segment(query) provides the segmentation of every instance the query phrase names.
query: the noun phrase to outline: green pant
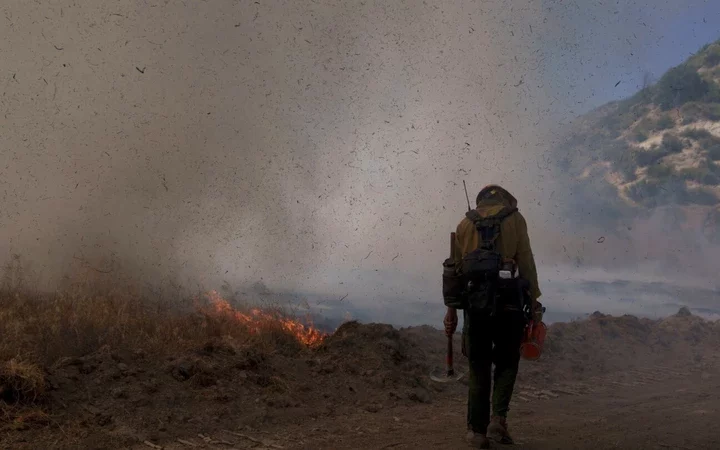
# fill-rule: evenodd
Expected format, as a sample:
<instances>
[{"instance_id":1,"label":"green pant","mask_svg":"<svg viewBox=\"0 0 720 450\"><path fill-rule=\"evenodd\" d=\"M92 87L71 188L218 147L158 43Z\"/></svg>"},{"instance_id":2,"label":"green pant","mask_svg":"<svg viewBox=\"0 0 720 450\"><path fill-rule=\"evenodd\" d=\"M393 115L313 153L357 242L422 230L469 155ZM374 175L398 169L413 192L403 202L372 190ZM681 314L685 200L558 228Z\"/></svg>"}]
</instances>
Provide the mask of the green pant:
<instances>
[{"instance_id":1,"label":"green pant","mask_svg":"<svg viewBox=\"0 0 720 450\"><path fill-rule=\"evenodd\" d=\"M522 311L504 311L492 316L486 313L471 313L466 311L464 315L463 342L463 354L468 357L470 365L467 422L468 428L477 433L485 433L490 420L491 376L493 380L492 399L492 411L495 416L506 417L517 376L520 357L520 350L525 322ZM495 366L493 378L492 370L493 363Z\"/></svg>"}]
</instances>

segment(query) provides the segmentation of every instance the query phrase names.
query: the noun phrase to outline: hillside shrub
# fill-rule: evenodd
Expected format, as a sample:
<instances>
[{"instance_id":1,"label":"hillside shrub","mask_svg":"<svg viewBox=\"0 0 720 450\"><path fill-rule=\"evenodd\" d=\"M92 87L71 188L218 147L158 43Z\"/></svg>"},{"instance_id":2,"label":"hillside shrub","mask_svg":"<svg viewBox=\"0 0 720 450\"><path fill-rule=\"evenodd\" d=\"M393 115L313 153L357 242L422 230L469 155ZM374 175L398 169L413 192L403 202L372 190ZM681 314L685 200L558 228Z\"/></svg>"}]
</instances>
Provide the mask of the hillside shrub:
<instances>
[{"instance_id":1,"label":"hillside shrub","mask_svg":"<svg viewBox=\"0 0 720 450\"><path fill-rule=\"evenodd\" d=\"M685 143L676 135L671 133L665 133L663 136L662 143L660 148L669 154L682 152L685 147Z\"/></svg>"},{"instance_id":2,"label":"hillside shrub","mask_svg":"<svg viewBox=\"0 0 720 450\"><path fill-rule=\"evenodd\" d=\"M708 120L713 121L720 121L720 102L691 102L686 104L681 108L680 113L683 124L690 124L695 122Z\"/></svg>"},{"instance_id":3,"label":"hillside shrub","mask_svg":"<svg viewBox=\"0 0 720 450\"><path fill-rule=\"evenodd\" d=\"M654 164L649 167L647 172L648 176L659 179L664 179L671 175L673 172L672 168L667 165L668 164L658 163L659 164Z\"/></svg>"},{"instance_id":4,"label":"hillside shrub","mask_svg":"<svg viewBox=\"0 0 720 450\"><path fill-rule=\"evenodd\" d=\"M605 116L601 121L601 125L611 132L611 137L616 137L623 131L631 127L638 117L636 114L631 113L617 114L618 113Z\"/></svg>"},{"instance_id":5,"label":"hillside shrub","mask_svg":"<svg viewBox=\"0 0 720 450\"><path fill-rule=\"evenodd\" d=\"M632 140L639 143L647 140L649 136L646 131L635 129L637 130L634 130L631 136Z\"/></svg>"},{"instance_id":6,"label":"hillside shrub","mask_svg":"<svg viewBox=\"0 0 720 450\"><path fill-rule=\"evenodd\" d=\"M713 43L705 50L704 55L703 67L713 67L720 64L720 44L716 43Z\"/></svg>"},{"instance_id":7,"label":"hillside shrub","mask_svg":"<svg viewBox=\"0 0 720 450\"><path fill-rule=\"evenodd\" d=\"M679 173L682 178L686 180L693 181L701 183L705 176L712 173L706 168L698 167L696 168L692 168L684 169Z\"/></svg>"},{"instance_id":8,"label":"hillside shrub","mask_svg":"<svg viewBox=\"0 0 720 450\"><path fill-rule=\"evenodd\" d=\"M612 162L614 171L618 172L622 175L624 180L627 182L635 181L637 178L636 172L638 165L635 156L635 152L629 151L625 156L616 160Z\"/></svg>"},{"instance_id":9,"label":"hillside shrub","mask_svg":"<svg viewBox=\"0 0 720 450\"><path fill-rule=\"evenodd\" d=\"M627 196L637 203L645 204L656 196L660 191L658 181L653 181L643 180L635 184L634 184L627 189Z\"/></svg>"},{"instance_id":10,"label":"hillside shrub","mask_svg":"<svg viewBox=\"0 0 720 450\"><path fill-rule=\"evenodd\" d=\"M660 131L672 128L675 126L675 122L673 118L667 113L665 113L660 116L655 124L655 129Z\"/></svg>"},{"instance_id":11,"label":"hillside shrub","mask_svg":"<svg viewBox=\"0 0 720 450\"><path fill-rule=\"evenodd\" d=\"M707 148L708 154L708 156L711 160L716 161L720 160L720 143L717 143Z\"/></svg>"},{"instance_id":12,"label":"hillside shrub","mask_svg":"<svg viewBox=\"0 0 720 450\"><path fill-rule=\"evenodd\" d=\"M625 157L632 152L628 144L623 140L611 140L604 144L601 150L603 158L613 163Z\"/></svg>"},{"instance_id":13,"label":"hillside shrub","mask_svg":"<svg viewBox=\"0 0 720 450\"><path fill-rule=\"evenodd\" d=\"M713 82L709 82L709 88L708 93L704 96L704 101L708 103L715 103L720 102L720 87L717 83ZM718 72L717 68L713 70L713 74L709 75L712 77L715 77L717 72Z\"/></svg>"},{"instance_id":14,"label":"hillside shrub","mask_svg":"<svg viewBox=\"0 0 720 450\"><path fill-rule=\"evenodd\" d=\"M657 164L659 160L667 156L667 153L662 149L657 146L653 146L652 148L648 150L638 151L635 155L635 160L639 167L645 167L653 164Z\"/></svg>"},{"instance_id":15,"label":"hillside shrub","mask_svg":"<svg viewBox=\"0 0 720 450\"><path fill-rule=\"evenodd\" d=\"M720 176L714 173L710 172L708 172L702 177L701 182L703 184L713 186L717 186L720 182Z\"/></svg>"},{"instance_id":16,"label":"hillside shrub","mask_svg":"<svg viewBox=\"0 0 720 450\"><path fill-rule=\"evenodd\" d=\"M666 110L679 107L688 102L700 100L709 92L709 85L697 72L694 68L686 64L682 64L667 71L658 82L654 89L655 93L654 99L655 103L659 105L661 109Z\"/></svg>"},{"instance_id":17,"label":"hillside shrub","mask_svg":"<svg viewBox=\"0 0 720 450\"><path fill-rule=\"evenodd\" d=\"M638 165L642 167L649 166L658 163L663 158L674 153L680 153L685 147L685 143L677 136L667 132L663 137L662 142L660 146L654 146L650 149L636 152L635 159Z\"/></svg>"},{"instance_id":18,"label":"hillside shrub","mask_svg":"<svg viewBox=\"0 0 720 450\"><path fill-rule=\"evenodd\" d=\"M713 135L704 128L688 128L682 132L680 136L684 137L696 140L696 141L700 141L713 138Z\"/></svg>"}]
</instances>

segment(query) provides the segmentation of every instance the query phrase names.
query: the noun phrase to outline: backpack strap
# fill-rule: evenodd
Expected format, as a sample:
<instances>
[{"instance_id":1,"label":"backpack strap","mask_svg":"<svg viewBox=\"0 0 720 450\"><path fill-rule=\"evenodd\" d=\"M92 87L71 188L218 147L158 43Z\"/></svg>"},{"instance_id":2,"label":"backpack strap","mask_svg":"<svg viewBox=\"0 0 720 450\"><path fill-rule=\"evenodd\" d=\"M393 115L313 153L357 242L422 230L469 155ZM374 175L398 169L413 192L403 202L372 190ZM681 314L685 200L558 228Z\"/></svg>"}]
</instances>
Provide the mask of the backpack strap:
<instances>
[{"instance_id":1,"label":"backpack strap","mask_svg":"<svg viewBox=\"0 0 720 450\"><path fill-rule=\"evenodd\" d=\"M483 218L476 209L470 210L466 213L466 217L474 224L477 231L478 231L480 240L479 247L488 250L495 250L495 243L500 233L500 225L505 219L518 210L517 208L509 207L505 207L497 214L490 217Z\"/></svg>"}]
</instances>

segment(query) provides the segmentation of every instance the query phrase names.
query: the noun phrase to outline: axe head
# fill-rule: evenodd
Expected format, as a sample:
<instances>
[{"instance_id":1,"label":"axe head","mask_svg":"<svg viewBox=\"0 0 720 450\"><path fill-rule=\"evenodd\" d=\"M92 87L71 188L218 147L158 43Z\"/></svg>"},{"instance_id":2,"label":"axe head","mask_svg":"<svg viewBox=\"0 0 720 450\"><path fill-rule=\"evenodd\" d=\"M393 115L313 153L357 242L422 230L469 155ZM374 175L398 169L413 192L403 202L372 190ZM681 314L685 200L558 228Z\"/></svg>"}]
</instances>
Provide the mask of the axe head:
<instances>
[{"instance_id":1,"label":"axe head","mask_svg":"<svg viewBox=\"0 0 720 450\"><path fill-rule=\"evenodd\" d=\"M454 369L436 369L431 372L430 377L431 380L440 383L446 383L459 381L461 379L466 375L466 372L453 370Z\"/></svg>"}]
</instances>

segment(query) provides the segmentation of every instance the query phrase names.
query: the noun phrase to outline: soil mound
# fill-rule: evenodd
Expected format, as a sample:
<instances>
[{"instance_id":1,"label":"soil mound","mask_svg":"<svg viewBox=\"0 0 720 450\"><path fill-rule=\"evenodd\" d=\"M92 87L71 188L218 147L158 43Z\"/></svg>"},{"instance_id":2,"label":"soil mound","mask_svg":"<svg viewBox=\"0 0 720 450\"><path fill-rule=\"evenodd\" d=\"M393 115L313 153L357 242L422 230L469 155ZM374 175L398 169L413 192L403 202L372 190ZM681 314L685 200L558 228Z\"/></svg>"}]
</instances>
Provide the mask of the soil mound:
<instances>
[{"instance_id":1,"label":"soil mound","mask_svg":"<svg viewBox=\"0 0 720 450\"><path fill-rule=\"evenodd\" d=\"M430 371L425 351L417 341L410 338L405 330L398 330L387 324L363 324L353 321L340 326L317 351L313 360L319 372L325 375L336 374L332 379L349 379L354 380L347 386L350 393L362 388L362 397L368 399L374 407L385 403L408 399L412 401L427 403L431 401L431 394L428 387L426 374Z\"/></svg>"},{"instance_id":2,"label":"soil mound","mask_svg":"<svg viewBox=\"0 0 720 450\"><path fill-rule=\"evenodd\" d=\"M691 364L697 364L713 356L720 341L720 324L692 315L687 308L682 308L678 314L663 319L655 320L627 315L615 317L595 312L587 320L553 324L549 327L543 357L536 363L523 362L522 379L550 381L569 380L604 374L648 364L661 365L669 361Z\"/></svg>"},{"instance_id":3,"label":"soil mound","mask_svg":"<svg viewBox=\"0 0 720 450\"><path fill-rule=\"evenodd\" d=\"M402 333L390 325L382 324L370 324L364 325L354 321L341 325L327 340L318 352L318 356L326 368L336 368L349 375L358 375L388 372L422 373L425 368L421 357L422 350Z\"/></svg>"}]
</instances>

